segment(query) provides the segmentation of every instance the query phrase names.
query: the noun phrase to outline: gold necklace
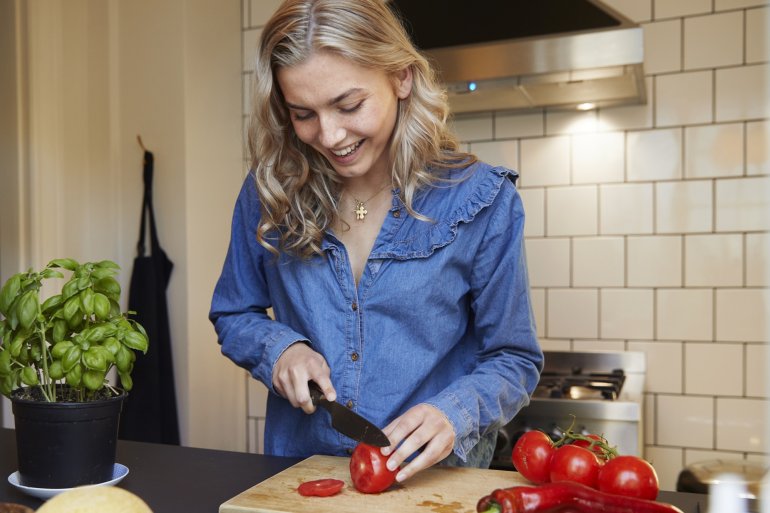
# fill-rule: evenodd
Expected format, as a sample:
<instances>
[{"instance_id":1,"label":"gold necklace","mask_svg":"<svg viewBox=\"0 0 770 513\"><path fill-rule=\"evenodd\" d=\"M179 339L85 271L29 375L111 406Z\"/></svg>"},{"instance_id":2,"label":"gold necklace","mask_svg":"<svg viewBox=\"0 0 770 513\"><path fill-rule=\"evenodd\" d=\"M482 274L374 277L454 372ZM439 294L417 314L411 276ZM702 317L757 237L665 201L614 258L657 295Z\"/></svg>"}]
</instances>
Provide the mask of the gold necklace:
<instances>
[{"instance_id":1,"label":"gold necklace","mask_svg":"<svg viewBox=\"0 0 770 513\"><path fill-rule=\"evenodd\" d=\"M392 184L388 183L381 188L369 198L363 201L351 195L353 199L355 206L353 210L354 215L356 220L364 221L365 217L368 213L368 211L366 207L366 203L370 201L391 185Z\"/></svg>"}]
</instances>

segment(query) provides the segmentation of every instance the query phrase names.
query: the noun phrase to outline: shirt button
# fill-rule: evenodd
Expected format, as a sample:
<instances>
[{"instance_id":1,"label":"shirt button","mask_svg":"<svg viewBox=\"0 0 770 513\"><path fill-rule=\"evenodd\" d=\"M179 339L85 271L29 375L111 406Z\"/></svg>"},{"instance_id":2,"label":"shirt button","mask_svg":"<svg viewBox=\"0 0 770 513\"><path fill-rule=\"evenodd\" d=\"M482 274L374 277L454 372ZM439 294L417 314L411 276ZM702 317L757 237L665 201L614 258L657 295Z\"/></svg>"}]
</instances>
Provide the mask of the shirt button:
<instances>
[{"instance_id":1,"label":"shirt button","mask_svg":"<svg viewBox=\"0 0 770 513\"><path fill-rule=\"evenodd\" d=\"M400 218L400 210L395 210L392 215L396 218Z\"/></svg>"},{"instance_id":2,"label":"shirt button","mask_svg":"<svg viewBox=\"0 0 770 513\"><path fill-rule=\"evenodd\" d=\"M357 303L355 302L354 301L351 305L351 307L353 311L357 311L358 307Z\"/></svg>"},{"instance_id":3,"label":"shirt button","mask_svg":"<svg viewBox=\"0 0 770 513\"><path fill-rule=\"evenodd\" d=\"M351 355L351 360L353 361L357 361L359 358L359 356L357 352L353 352Z\"/></svg>"},{"instance_id":4,"label":"shirt button","mask_svg":"<svg viewBox=\"0 0 770 513\"><path fill-rule=\"evenodd\" d=\"M352 409L354 404L352 400L348 400L346 404L346 408L347 407L350 409Z\"/></svg>"}]
</instances>

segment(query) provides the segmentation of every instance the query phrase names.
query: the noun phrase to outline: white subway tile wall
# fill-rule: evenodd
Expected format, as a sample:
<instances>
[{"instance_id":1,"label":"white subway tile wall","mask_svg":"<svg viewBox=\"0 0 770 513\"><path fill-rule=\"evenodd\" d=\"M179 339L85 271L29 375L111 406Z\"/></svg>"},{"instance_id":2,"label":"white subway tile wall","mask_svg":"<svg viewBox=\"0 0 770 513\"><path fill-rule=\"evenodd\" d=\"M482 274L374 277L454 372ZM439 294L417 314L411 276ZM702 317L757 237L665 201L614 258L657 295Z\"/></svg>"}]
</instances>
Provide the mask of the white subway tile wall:
<instances>
[{"instance_id":1,"label":"white subway tile wall","mask_svg":"<svg viewBox=\"0 0 770 513\"><path fill-rule=\"evenodd\" d=\"M713 71L693 71L692 72L658 75L655 81L656 100L655 105L656 127L697 124L702 123L710 123L713 118Z\"/></svg>"},{"instance_id":2,"label":"white subway tile wall","mask_svg":"<svg viewBox=\"0 0 770 513\"><path fill-rule=\"evenodd\" d=\"M653 197L653 185L649 183L626 183L624 184L616 184L600 185L599 207L600 223L600 233L605 235L612 234L649 234L653 232L653 214L654 210Z\"/></svg>"},{"instance_id":3,"label":"white subway tile wall","mask_svg":"<svg viewBox=\"0 0 770 513\"><path fill-rule=\"evenodd\" d=\"M768 45L768 32L770 23L768 23L768 7L746 11L746 32L745 36L746 46L746 63L768 62L770 51Z\"/></svg>"},{"instance_id":4,"label":"white subway tile wall","mask_svg":"<svg viewBox=\"0 0 770 513\"><path fill-rule=\"evenodd\" d=\"M645 457L655 464L664 489L674 489L678 474L686 464L712 458L766 460L770 447L766 417L770 392L768 377L768 250L770 246L770 170L768 78L768 9L766 0L604 0L611 7L644 26L647 104L576 113L566 112L491 113L460 116L451 123L465 146L491 164L512 167L522 174L518 183L527 216L525 236L534 314L544 350L625 350L645 352L648 365L644 411ZM248 88L256 37L279 0L243 0L244 89ZM265 386L248 380L249 450L260 453L264 426ZM244 90L244 113L248 112L248 92Z\"/></svg>"},{"instance_id":5,"label":"white subway tile wall","mask_svg":"<svg viewBox=\"0 0 770 513\"><path fill-rule=\"evenodd\" d=\"M627 180L635 182L657 180L677 180L682 178L682 164L683 142L681 128L670 128L627 132L626 164L627 174Z\"/></svg>"},{"instance_id":6,"label":"white subway tile wall","mask_svg":"<svg viewBox=\"0 0 770 513\"><path fill-rule=\"evenodd\" d=\"M743 24L744 14L742 10L688 18L684 19L684 69L688 70L740 65L743 59ZM714 37L715 33L719 33L719 37Z\"/></svg>"},{"instance_id":7,"label":"white subway tile wall","mask_svg":"<svg viewBox=\"0 0 770 513\"><path fill-rule=\"evenodd\" d=\"M676 72L682 70L682 54L681 50L682 38L682 19L673 19L645 24L643 31L644 37L645 73L657 73Z\"/></svg>"}]
</instances>

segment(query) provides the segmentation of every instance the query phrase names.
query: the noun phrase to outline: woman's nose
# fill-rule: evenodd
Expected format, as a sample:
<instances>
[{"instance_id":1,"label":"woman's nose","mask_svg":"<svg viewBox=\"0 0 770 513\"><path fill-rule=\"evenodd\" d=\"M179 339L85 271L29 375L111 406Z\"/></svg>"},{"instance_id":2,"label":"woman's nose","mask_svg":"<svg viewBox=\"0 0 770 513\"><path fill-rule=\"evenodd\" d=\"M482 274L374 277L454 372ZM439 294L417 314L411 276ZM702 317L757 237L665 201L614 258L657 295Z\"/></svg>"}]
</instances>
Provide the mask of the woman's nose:
<instances>
[{"instance_id":1,"label":"woman's nose","mask_svg":"<svg viewBox=\"0 0 770 513\"><path fill-rule=\"evenodd\" d=\"M328 148L333 148L340 143L344 141L346 135L344 129L334 118L334 116L320 116L320 127L319 142L324 146Z\"/></svg>"}]
</instances>

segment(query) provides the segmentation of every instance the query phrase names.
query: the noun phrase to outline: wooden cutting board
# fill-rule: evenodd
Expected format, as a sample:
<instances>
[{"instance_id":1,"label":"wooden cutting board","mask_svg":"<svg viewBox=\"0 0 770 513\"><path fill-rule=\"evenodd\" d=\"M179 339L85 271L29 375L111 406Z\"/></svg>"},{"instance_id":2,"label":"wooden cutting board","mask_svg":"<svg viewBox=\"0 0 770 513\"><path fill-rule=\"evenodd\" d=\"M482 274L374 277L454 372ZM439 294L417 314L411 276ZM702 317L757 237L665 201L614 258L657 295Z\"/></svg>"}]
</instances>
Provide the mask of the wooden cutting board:
<instances>
[{"instance_id":1,"label":"wooden cutting board","mask_svg":"<svg viewBox=\"0 0 770 513\"><path fill-rule=\"evenodd\" d=\"M497 488L504 488L528 483L519 473L511 471L435 466L421 472L402 484L395 484L388 490L380 494L362 494L352 486L349 471L349 458L317 455L308 458L243 492L220 506L219 513L290 513L301 512L324 513L385 513L389 512L398 513L414 512L421 513L475 513L478 500ZM299 483L322 478L333 478L345 481L346 485L340 493L331 497L303 497L296 491Z\"/></svg>"}]
</instances>

